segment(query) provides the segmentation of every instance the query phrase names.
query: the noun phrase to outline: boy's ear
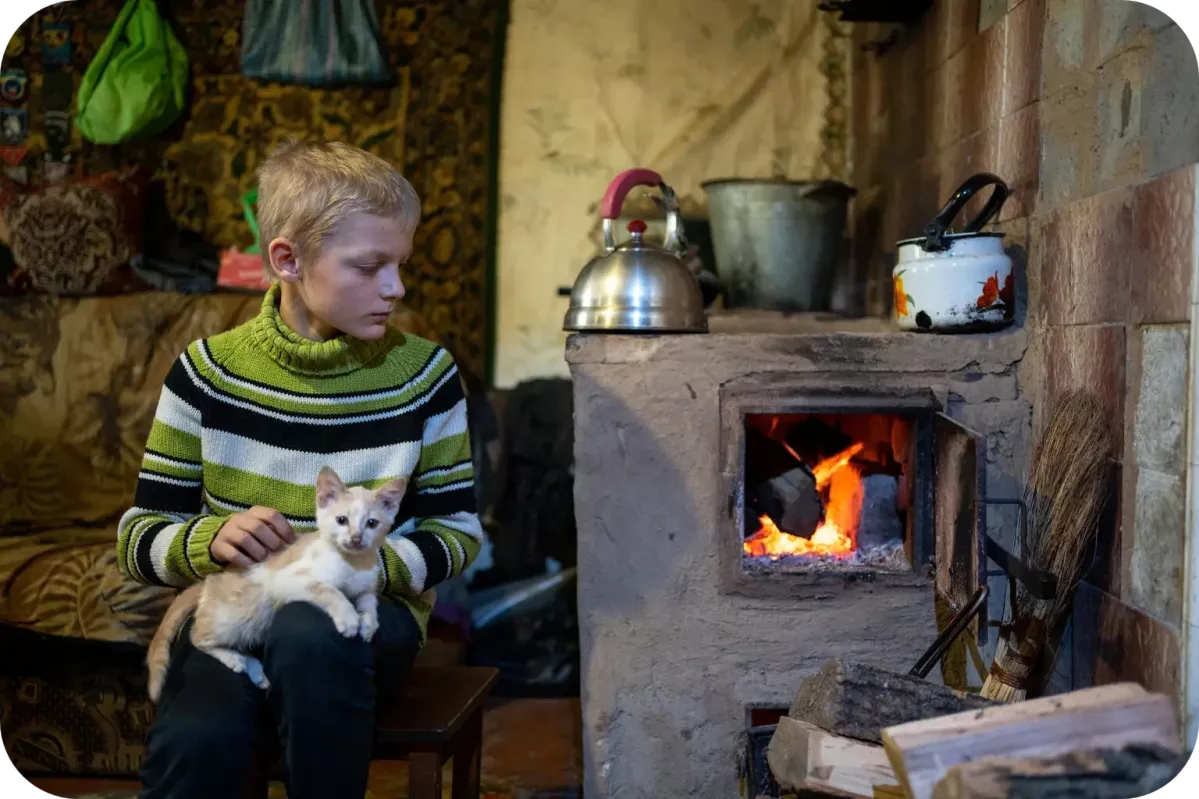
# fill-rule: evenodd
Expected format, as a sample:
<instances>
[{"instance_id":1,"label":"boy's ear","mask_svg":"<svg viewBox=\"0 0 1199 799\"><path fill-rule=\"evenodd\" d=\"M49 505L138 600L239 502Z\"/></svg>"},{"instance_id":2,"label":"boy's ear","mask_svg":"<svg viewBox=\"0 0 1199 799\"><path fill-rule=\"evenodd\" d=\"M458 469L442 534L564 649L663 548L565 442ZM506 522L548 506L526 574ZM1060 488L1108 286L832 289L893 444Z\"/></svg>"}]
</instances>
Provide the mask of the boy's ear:
<instances>
[{"instance_id":1,"label":"boy's ear","mask_svg":"<svg viewBox=\"0 0 1199 799\"><path fill-rule=\"evenodd\" d=\"M272 271L279 280L287 282L296 282L300 276L299 267L295 245L289 239L281 238L275 238L268 244L267 255Z\"/></svg>"}]
</instances>

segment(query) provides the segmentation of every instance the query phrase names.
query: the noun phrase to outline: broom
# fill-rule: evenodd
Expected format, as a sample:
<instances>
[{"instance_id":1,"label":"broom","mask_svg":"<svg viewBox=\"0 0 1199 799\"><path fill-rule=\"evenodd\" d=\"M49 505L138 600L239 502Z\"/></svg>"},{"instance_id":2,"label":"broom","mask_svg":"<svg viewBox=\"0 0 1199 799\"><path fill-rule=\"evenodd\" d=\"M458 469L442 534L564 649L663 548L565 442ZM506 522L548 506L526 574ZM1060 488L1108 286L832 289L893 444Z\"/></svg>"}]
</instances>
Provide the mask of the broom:
<instances>
[{"instance_id":1,"label":"broom","mask_svg":"<svg viewBox=\"0 0 1199 799\"><path fill-rule=\"evenodd\" d=\"M1099 518L1107 499L1106 472L1112 441L1102 405L1092 392L1077 390L1063 395L1051 410L1049 424L1038 445L1024 494L1028 517L1021 553L1028 566L1050 573L1057 578L1057 592L1052 600L1035 599L1018 580L1012 595L1011 621L998 643L996 655L981 692L984 697L1003 702L1024 700L1036 665L1046 647L1055 648L1072 606L1074 593L1088 566L1086 559L1095 544Z\"/></svg>"}]
</instances>

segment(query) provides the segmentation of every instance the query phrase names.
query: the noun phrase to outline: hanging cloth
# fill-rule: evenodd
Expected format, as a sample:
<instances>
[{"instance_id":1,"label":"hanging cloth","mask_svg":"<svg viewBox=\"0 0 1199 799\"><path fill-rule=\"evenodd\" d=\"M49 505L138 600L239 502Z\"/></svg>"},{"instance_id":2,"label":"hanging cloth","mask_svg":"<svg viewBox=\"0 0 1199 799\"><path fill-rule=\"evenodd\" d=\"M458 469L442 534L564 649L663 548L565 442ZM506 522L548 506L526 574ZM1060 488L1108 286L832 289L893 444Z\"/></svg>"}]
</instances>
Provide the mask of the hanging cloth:
<instances>
[{"instance_id":1,"label":"hanging cloth","mask_svg":"<svg viewBox=\"0 0 1199 799\"><path fill-rule=\"evenodd\" d=\"M373 0L247 0L243 25L242 74L261 80L314 85L330 85L350 83L380 84L392 81L393 73L383 54Z\"/></svg>"},{"instance_id":2,"label":"hanging cloth","mask_svg":"<svg viewBox=\"0 0 1199 799\"><path fill-rule=\"evenodd\" d=\"M159 133L171 125L185 108L189 63L187 54L159 13L154 0L127 0L108 36L83 75L79 89L76 125L82 136L96 143L110 145Z\"/></svg>"}]
</instances>

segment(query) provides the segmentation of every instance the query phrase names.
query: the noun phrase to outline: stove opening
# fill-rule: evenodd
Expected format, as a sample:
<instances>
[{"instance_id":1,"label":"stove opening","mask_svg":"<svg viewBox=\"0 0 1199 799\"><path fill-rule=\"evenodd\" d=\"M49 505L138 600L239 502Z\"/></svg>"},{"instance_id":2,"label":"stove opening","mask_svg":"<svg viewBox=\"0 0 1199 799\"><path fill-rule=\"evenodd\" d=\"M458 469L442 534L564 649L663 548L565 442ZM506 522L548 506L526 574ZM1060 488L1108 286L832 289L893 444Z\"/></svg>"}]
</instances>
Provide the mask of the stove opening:
<instances>
[{"instance_id":1,"label":"stove opening","mask_svg":"<svg viewBox=\"0 0 1199 799\"><path fill-rule=\"evenodd\" d=\"M916 524L914 476L917 472L919 413L751 413L745 415L743 502L744 507L742 558L746 571L827 571L912 572L914 531Z\"/></svg>"}]
</instances>

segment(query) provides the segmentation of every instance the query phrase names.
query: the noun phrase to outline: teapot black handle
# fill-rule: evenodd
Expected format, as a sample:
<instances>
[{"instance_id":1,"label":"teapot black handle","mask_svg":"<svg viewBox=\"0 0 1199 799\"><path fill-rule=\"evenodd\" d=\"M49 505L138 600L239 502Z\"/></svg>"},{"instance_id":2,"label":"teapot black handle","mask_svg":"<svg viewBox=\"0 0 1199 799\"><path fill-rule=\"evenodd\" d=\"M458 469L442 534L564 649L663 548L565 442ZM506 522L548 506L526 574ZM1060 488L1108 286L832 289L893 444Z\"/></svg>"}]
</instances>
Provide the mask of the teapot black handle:
<instances>
[{"instance_id":1,"label":"teapot black handle","mask_svg":"<svg viewBox=\"0 0 1199 799\"><path fill-rule=\"evenodd\" d=\"M962 183L934 219L925 229L925 240L923 248L927 251L941 251L948 248L943 238L953 220L971 198L980 190L990 185L995 186L982 211L965 225L964 232L977 232L997 214L1010 195L1010 190L1002 179L992 173L977 173Z\"/></svg>"}]
</instances>

